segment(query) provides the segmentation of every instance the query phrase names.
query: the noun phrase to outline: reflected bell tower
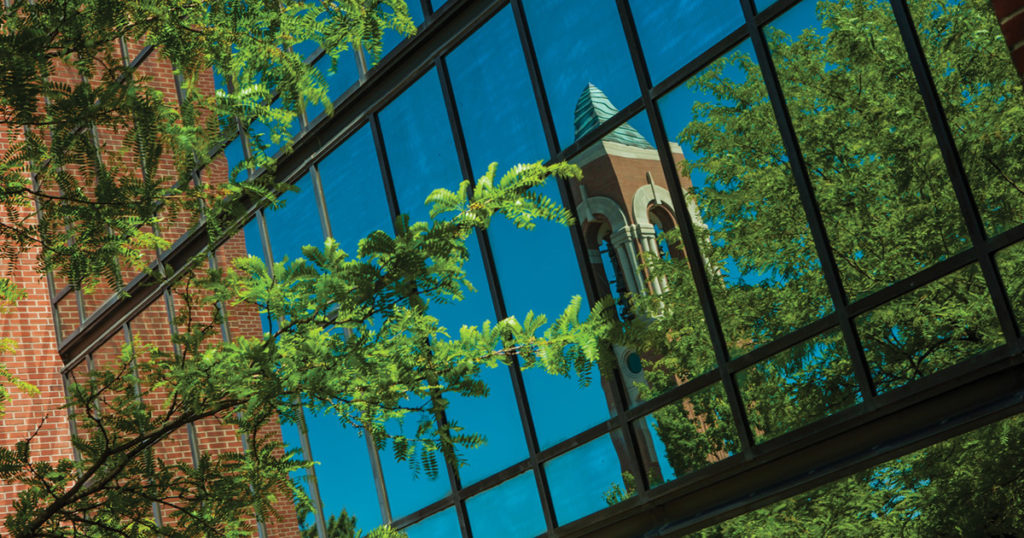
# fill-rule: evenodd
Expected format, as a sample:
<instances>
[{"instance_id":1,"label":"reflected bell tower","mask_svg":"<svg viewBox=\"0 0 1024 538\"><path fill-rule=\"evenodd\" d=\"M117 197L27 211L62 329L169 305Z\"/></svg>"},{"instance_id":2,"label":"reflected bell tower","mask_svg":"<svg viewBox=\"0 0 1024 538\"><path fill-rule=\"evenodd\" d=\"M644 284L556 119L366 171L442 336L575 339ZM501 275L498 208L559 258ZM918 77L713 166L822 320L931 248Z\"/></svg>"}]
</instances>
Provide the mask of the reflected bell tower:
<instances>
[{"instance_id":1,"label":"reflected bell tower","mask_svg":"<svg viewBox=\"0 0 1024 538\"><path fill-rule=\"evenodd\" d=\"M568 161L582 168L583 180L572 185L585 244L599 294L617 298L616 312L624 321L634 317L626 298L628 294L661 294L667 288L664 279L652 278L644 263L653 258L683 258L683 253L658 240L659 234L676 228L675 211L658 150L628 121ZM620 112L596 85L588 84L579 96L574 113L575 140L579 140ZM622 346L613 346L630 405L639 401L639 387L644 384L644 363L650 365L658 357L646 357ZM651 481L661 482L661 471L653 446L651 434L644 421L637 430L644 465ZM684 159L679 144L669 143L673 161L677 167ZM626 467L624 439L615 438L615 442L624 471ZM690 188L689 177L683 177L683 189ZM605 392L615 390L604 382Z\"/></svg>"}]
</instances>

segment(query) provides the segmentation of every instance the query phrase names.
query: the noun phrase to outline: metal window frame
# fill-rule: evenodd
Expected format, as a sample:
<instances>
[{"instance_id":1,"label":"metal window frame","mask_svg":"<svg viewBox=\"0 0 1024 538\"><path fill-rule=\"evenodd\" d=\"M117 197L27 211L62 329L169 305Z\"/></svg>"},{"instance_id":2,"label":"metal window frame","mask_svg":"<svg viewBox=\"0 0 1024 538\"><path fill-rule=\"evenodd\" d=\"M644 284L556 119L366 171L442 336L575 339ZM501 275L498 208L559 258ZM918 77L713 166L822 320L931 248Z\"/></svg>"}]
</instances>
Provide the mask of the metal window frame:
<instances>
[{"instance_id":1,"label":"metal window frame","mask_svg":"<svg viewBox=\"0 0 1024 538\"><path fill-rule=\"evenodd\" d=\"M970 248L851 303L844 290L762 28L799 1L781 0L759 12L752 0L738 0L745 23L660 82L651 80L628 0L615 0L641 96L592 132L564 148L560 148L522 0L452 0L433 11L429 0L421 0L425 19L419 36L403 41L336 101L336 114L304 126L291 153L280 156L279 176L293 183L360 128L370 126L392 217L400 212L377 113L429 70L437 68L463 176L473 178L444 57L497 13L511 6L552 163L573 157L641 111L648 116L676 210L688 259L702 259L668 143L668 137L657 100L745 39L751 38L835 310L831 314L731 360L703 265L690 265L716 357L718 368L630 409L625 403L621 377L616 375L615 416L545 450L539 448L521 373L513 364L509 371L528 445L528 458L464 487L450 466L452 494L392 523L401 529L454 506L463 535L473 535L464 500L527 471L534 471L548 534L558 536L645 534L675 535L731 517L984 424L1024 410L1024 344L994 258L997 251L1024 239L1024 224L990 238L986 235L905 0L890 2L972 243ZM652 412L720 381L725 389L743 450L727 459L655 488L642 479L635 497L560 527L544 472L544 463L607 433L622 432L630 442L632 467L639 464L639 452L631 424ZM854 324L855 317L975 262L980 266L1007 343L914 383L876 395ZM831 330L839 330L852 360L864 402L769 441L754 443L734 375L792 346ZM115 331L119 320L130 319L164 292L136 278L129 286L132 297L105 305L59 345L69 370ZM177 268L193 254L210 247L201 226L159 256L158 262ZM496 316L506 315L500 281L486 232L478 236ZM597 294L578 224L569 230L590 300ZM330 234L326 200L318 187L317 202L326 234ZM568 183L558 183L564 205L576 208ZM247 218L263 219L255 200ZM270 253L266 227L261 225L261 241Z\"/></svg>"}]
</instances>

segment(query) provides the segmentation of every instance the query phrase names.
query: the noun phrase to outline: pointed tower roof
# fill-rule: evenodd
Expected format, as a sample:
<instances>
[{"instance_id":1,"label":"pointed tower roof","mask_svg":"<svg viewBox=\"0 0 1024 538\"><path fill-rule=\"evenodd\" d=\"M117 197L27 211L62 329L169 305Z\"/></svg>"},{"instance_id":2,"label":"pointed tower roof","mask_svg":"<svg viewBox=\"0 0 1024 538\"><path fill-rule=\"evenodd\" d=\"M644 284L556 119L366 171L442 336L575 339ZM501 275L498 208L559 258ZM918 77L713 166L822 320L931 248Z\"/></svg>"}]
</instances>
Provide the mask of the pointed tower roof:
<instances>
[{"instance_id":1,"label":"pointed tower roof","mask_svg":"<svg viewBox=\"0 0 1024 538\"><path fill-rule=\"evenodd\" d=\"M579 139L606 121L619 111L604 93L592 83L588 83L578 99L575 110L574 119L575 140ZM628 123L624 123L606 136L604 140L646 149L653 149L652 145L633 127Z\"/></svg>"}]
</instances>

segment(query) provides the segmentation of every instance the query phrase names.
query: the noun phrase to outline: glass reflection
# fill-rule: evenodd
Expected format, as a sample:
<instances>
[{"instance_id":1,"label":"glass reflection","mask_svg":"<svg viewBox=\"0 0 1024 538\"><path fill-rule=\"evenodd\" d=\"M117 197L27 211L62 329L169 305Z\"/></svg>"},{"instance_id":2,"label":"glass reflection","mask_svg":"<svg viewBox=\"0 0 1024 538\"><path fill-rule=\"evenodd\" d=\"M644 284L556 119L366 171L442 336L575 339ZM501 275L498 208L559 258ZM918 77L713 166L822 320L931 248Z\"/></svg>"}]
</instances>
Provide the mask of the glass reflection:
<instances>
[{"instance_id":1,"label":"glass reflection","mask_svg":"<svg viewBox=\"0 0 1024 538\"><path fill-rule=\"evenodd\" d=\"M994 235L1024 222L1024 139L1021 135L1024 122L1024 95L1020 77L1013 66L1002 30L993 12L992 3L986 0L947 0L942 2L911 0L909 4L927 61L971 186L988 232Z\"/></svg>"},{"instance_id":2,"label":"glass reflection","mask_svg":"<svg viewBox=\"0 0 1024 538\"><path fill-rule=\"evenodd\" d=\"M836 2L824 1L800 3L765 30L778 71L784 94L846 288L854 299L911 275L967 246L966 231L932 130L889 4L867 0Z\"/></svg>"},{"instance_id":3,"label":"glass reflection","mask_svg":"<svg viewBox=\"0 0 1024 538\"><path fill-rule=\"evenodd\" d=\"M530 471L509 480L496 487L474 496L466 501L466 508L474 536L489 537L517 537L536 536L545 532L546 526L539 498L534 473Z\"/></svg>"},{"instance_id":4,"label":"glass reflection","mask_svg":"<svg viewBox=\"0 0 1024 538\"><path fill-rule=\"evenodd\" d=\"M850 360L841 334L834 331L816 337L771 357L740 372L736 377L755 441L764 441L804 426L860 402L861 398Z\"/></svg>"},{"instance_id":5,"label":"glass reflection","mask_svg":"<svg viewBox=\"0 0 1024 538\"><path fill-rule=\"evenodd\" d=\"M276 261L282 261L286 256L290 261L302 256L302 247L308 245L322 247L324 238L311 179L308 174L295 183L300 191L286 193L279 198L285 204L277 209L271 209L264 212L272 254Z\"/></svg>"},{"instance_id":6,"label":"glass reflection","mask_svg":"<svg viewBox=\"0 0 1024 538\"><path fill-rule=\"evenodd\" d=\"M638 85L614 0L526 0L523 2L560 143L564 147L578 137L573 129L573 111L581 90L592 84L599 86L616 103L630 103L639 96Z\"/></svg>"},{"instance_id":7,"label":"glass reflection","mask_svg":"<svg viewBox=\"0 0 1024 538\"><path fill-rule=\"evenodd\" d=\"M355 256L359 240L377 230L382 230L389 234L394 231L387 202L374 143L368 127L363 127L317 164L332 234L343 250Z\"/></svg>"},{"instance_id":8,"label":"glass reflection","mask_svg":"<svg viewBox=\"0 0 1024 538\"><path fill-rule=\"evenodd\" d=\"M671 145L698 238L726 341L733 356L742 354L831 312L833 308L822 275L810 232L762 78L749 41L719 59L659 102L668 132L675 133L678 144ZM670 287L664 315L672 318L676 327L703 327L693 297L685 295L690 287ZM697 354L694 365L700 369L710 366L706 355ZM685 272L687 267L677 262L677 270Z\"/></svg>"},{"instance_id":9,"label":"glass reflection","mask_svg":"<svg viewBox=\"0 0 1024 538\"><path fill-rule=\"evenodd\" d=\"M353 51L345 51L340 54L336 63L326 54L320 57L314 65L324 76L327 87L328 97L332 102L336 100L347 90L355 84L359 77L355 54ZM324 106L320 104L316 104L308 106L306 112L310 125L324 110Z\"/></svg>"},{"instance_id":10,"label":"glass reflection","mask_svg":"<svg viewBox=\"0 0 1024 538\"><path fill-rule=\"evenodd\" d=\"M409 527L401 530L406 533L408 538L443 538L456 537L461 535L460 527L454 507L445 510Z\"/></svg>"},{"instance_id":11,"label":"glass reflection","mask_svg":"<svg viewBox=\"0 0 1024 538\"><path fill-rule=\"evenodd\" d=\"M430 212L424 202L428 194L437 187L456 188L462 176L456 157L454 143L448 126L448 118L436 72L432 70L417 81L378 114L392 177L401 212L409 214L412 221L427 220ZM411 472L408 462L397 462L386 450L381 458L394 517L398 518L441 498L450 491L447 473L442 467L436 478ZM465 301L448 304L431 304L429 312L440 320L441 324L454 330L463 325L474 325L494 316L493 306L485 293L467 291ZM471 237L467 243L470 253L466 268L468 278L480 287L486 283L476 239Z\"/></svg>"},{"instance_id":12,"label":"glass reflection","mask_svg":"<svg viewBox=\"0 0 1024 538\"><path fill-rule=\"evenodd\" d=\"M412 455L401 453L394 443L390 443L384 447L378 445L380 461L393 519L398 519L448 495L451 490L451 484L442 454L436 450L425 457L418 448ZM421 422L427 422L435 420L432 416L425 412L407 414L403 421L393 420L385 424L388 436L395 437L413 438ZM400 405L411 407L424 405L424 399L406 399L401 401ZM436 471L432 476L428 469ZM379 444L383 441L377 438Z\"/></svg>"},{"instance_id":13,"label":"glass reflection","mask_svg":"<svg viewBox=\"0 0 1024 538\"><path fill-rule=\"evenodd\" d=\"M356 429L342 426L335 416L319 416L306 411L305 419L313 460L318 464L314 467L329 537L334 535L331 528L370 531L383 524L366 440ZM356 530L352 535L361 536ZM290 440L286 437L286 443L290 444Z\"/></svg>"},{"instance_id":14,"label":"glass reflection","mask_svg":"<svg viewBox=\"0 0 1024 538\"><path fill-rule=\"evenodd\" d=\"M629 495L631 479L623 469L628 468L626 462L621 460L612 442L611 435L605 435L552 460L544 465L557 520L559 525L563 525L614 504Z\"/></svg>"},{"instance_id":15,"label":"glass reflection","mask_svg":"<svg viewBox=\"0 0 1024 538\"><path fill-rule=\"evenodd\" d=\"M739 443L728 402L721 383L715 383L658 410L632 425L640 441L643 462L648 481L653 487L686 475L713 463L720 461L740 451Z\"/></svg>"},{"instance_id":16,"label":"glass reflection","mask_svg":"<svg viewBox=\"0 0 1024 538\"><path fill-rule=\"evenodd\" d=\"M448 56L449 71L470 158L475 174L482 174L491 162L499 162L498 175L516 163L543 160L547 153L535 100L510 9L505 8ZM568 230L559 224L539 223L533 231L520 230L504 219L496 219L488 231L508 314L521 318L529 311L543 313L552 319L561 313L574 295L584 295L578 265ZM578 380L531 370L523 374L541 446L548 446L606 418L606 404L597 384L582 386ZM520 434L518 414L509 414L503 426ZM542 193L555 200L561 200L556 184L545 185ZM516 454L525 457L524 444L516 442ZM568 407L578 410L569 417L558 412ZM501 106L495 107L494 95L501 95Z\"/></svg>"},{"instance_id":17,"label":"glass reflection","mask_svg":"<svg viewBox=\"0 0 1024 538\"><path fill-rule=\"evenodd\" d=\"M1024 326L1024 243L1018 243L997 253L996 259L1009 300L1009 304L1013 307L1019 330Z\"/></svg>"},{"instance_id":18,"label":"glass reflection","mask_svg":"<svg viewBox=\"0 0 1024 538\"><path fill-rule=\"evenodd\" d=\"M633 15L652 81L654 85L701 54L731 32L744 24L742 9L738 0L693 0L685 2L666 2L662 0L630 0Z\"/></svg>"},{"instance_id":19,"label":"glass reflection","mask_svg":"<svg viewBox=\"0 0 1024 538\"><path fill-rule=\"evenodd\" d=\"M885 392L948 367L1005 342L984 280L977 265L972 265L900 297L858 318L857 324L861 339L878 392Z\"/></svg>"}]
</instances>

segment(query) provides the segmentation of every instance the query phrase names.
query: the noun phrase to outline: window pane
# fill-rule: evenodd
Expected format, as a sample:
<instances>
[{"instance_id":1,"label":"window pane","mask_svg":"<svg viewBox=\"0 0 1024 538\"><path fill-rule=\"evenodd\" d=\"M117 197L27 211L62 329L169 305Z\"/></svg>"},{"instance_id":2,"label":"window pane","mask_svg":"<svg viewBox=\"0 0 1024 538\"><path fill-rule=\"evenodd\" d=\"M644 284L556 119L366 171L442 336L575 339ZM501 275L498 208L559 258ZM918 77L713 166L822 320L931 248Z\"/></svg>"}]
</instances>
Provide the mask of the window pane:
<instances>
[{"instance_id":1,"label":"window pane","mask_svg":"<svg viewBox=\"0 0 1024 538\"><path fill-rule=\"evenodd\" d=\"M758 442L770 439L811 423L862 401L849 357L841 333L834 331L816 337L795 347L777 354L737 374L737 381L754 438Z\"/></svg>"},{"instance_id":2,"label":"window pane","mask_svg":"<svg viewBox=\"0 0 1024 538\"><path fill-rule=\"evenodd\" d=\"M605 435L545 464L545 469L558 523L563 525L614 504L617 496L624 495L624 470L628 468L626 462L619 457L624 452L621 441L617 446L613 445L611 435Z\"/></svg>"},{"instance_id":3,"label":"window pane","mask_svg":"<svg viewBox=\"0 0 1024 538\"><path fill-rule=\"evenodd\" d=\"M305 416L314 461L318 462L315 470L325 517L330 526L330 519L348 520L347 524L367 532L381 525L382 521L369 455L367 440L351 427L343 427L335 416L317 416L307 410Z\"/></svg>"},{"instance_id":4,"label":"window pane","mask_svg":"<svg viewBox=\"0 0 1024 538\"><path fill-rule=\"evenodd\" d=\"M380 112L380 122L401 213L409 214L411 221L426 221L429 215L429 208L425 203L427 196L436 188L456 189L462 178L436 71L430 71ZM482 320L494 317L493 306L487 293L486 282L477 239L471 236L466 244L470 252L465 272L478 290L474 292L467 291L463 302L431 306L431 314L439 318L444 325L455 330L463 324L478 325Z\"/></svg>"},{"instance_id":5,"label":"window pane","mask_svg":"<svg viewBox=\"0 0 1024 538\"><path fill-rule=\"evenodd\" d=\"M266 209L265 216L272 252L276 262L287 257L290 261L302 256L301 247L308 245L322 247L324 238L312 184L308 174L295 183L300 191L286 193L280 198L285 202L284 206L277 209Z\"/></svg>"},{"instance_id":6,"label":"window pane","mask_svg":"<svg viewBox=\"0 0 1024 538\"><path fill-rule=\"evenodd\" d=\"M399 460L393 451L394 445L389 442L385 448L379 452L382 469L393 519L398 519L448 495L451 491L450 482L442 454L436 451L431 454L432 460L429 464L437 469L436 475L432 476L427 472L423 461ZM399 435L409 438L414 438L420 421L434 419L425 414L411 413L405 416L404 424L393 420L385 425L389 435ZM423 405L423 399L417 401L403 400L399 404L404 406ZM421 454L418 448L415 457L420 458Z\"/></svg>"},{"instance_id":7,"label":"window pane","mask_svg":"<svg viewBox=\"0 0 1024 538\"><path fill-rule=\"evenodd\" d=\"M444 538L461 536L461 533L454 507L445 510L409 527L401 530L407 534L408 538Z\"/></svg>"},{"instance_id":8,"label":"window pane","mask_svg":"<svg viewBox=\"0 0 1024 538\"><path fill-rule=\"evenodd\" d=\"M316 165L319 171L332 233L342 249L354 257L359 241L377 229L393 235L393 229L374 143L368 126L359 130Z\"/></svg>"},{"instance_id":9,"label":"window pane","mask_svg":"<svg viewBox=\"0 0 1024 538\"><path fill-rule=\"evenodd\" d=\"M989 233L996 234L1024 222L1024 132L1024 95L1020 78L1011 62L1008 47L989 0L948 0L942 2L911 0L909 4L931 72L973 192Z\"/></svg>"},{"instance_id":10,"label":"window pane","mask_svg":"<svg viewBox=\"0 0 1024 538\"><path fill-rule=\"evenodd\" d=\"M639 97L637 82L615 3L611 0L524 0L524 5L559 140L563 148L579 136L573 130L573 111L580 93L590 83L603 89L615 103L627 104Z\"/></svg>"},{"instance_id":11,"label":"window pane","mask_svg":"<svg viewBox=\"0 0 1024 538\"><path fill-rule=\"evenodd\" d=\"M462 178L448 124L448 118L436 72L432 71L416 82L379 113L379 117L393 180L401 211L410 215L412 221L428 219L429 211L424 202L429 192L439 187L455 189ZM450 491L446 470L442 468L437 479L431 479L421 473L418 479L412 477L408 463L395 461L387 451L381 456L394 518L398 518L439 499ZM484 319L493 318L493 307L486 292L486 278L482 268L476 237L471 237L467 243L470 250L470 259L466 266L467 276L484 292L467 293L465 301L444 305L431 305L429 312L454 332L464 324L477 325ZM415 427L410 423L407 428Z\"/></svg>"},{"instance_id":12,"label":"window pane","mask_svg":"<svg viewBox=\"0 0 1024 538\"><path fill-rule=\"evenodd\" d=\"M898 298L858 318L857 325L878 392L885 392L948 367L1005 342L984 280L977 265L972 265Z\"/></svg>"},{"instance_id":13,"label":"window pane","mask_svg":"<svg viewBox=\"0 0 1024 538\"><path fill-rule=\"evenodd\" d=\"M536 536L547 530L539 498L534 473L530 471L509 480L496 487L474 496L466 501L466 507L474 536L495 537L517 537Z\"/></svg>"},{"instance_id":14,"label":"window pane","mask_svg":"<svg viewBox=\"0 0 1024 538\"><path fill-rule=\"evenodd\" d=\"M474 173L482 174L490 162L499 161L499 176L516 163L543 160L547 153L532 90L510 10L505 8L448 57L452 82ZM558 316L568 304L572 296L585 294L569 232L563 225L540 222L533 231L520 230L504 219L496 219L489 230L499 278L509 314L522 319L528 311L543 313L551 319ZM545 447L607 417L600 389L595 383L582 389L577 381L532 370L526 372L527 386L539 435ZM561 199L556 184L550 183L541 192L557 201ZM503 421L504 427L519 431L518 415L512 415ZM567 406L579 410L571 417L559 416L558 410ZM516 443L516 454L525 458L524 444ZM502 106L494 107L494 95L502 96Z\"/></svg>"},{"instance_id":15,"label":"window pane","mask_svg":"<svg viewBox=\"0 0 1024 538\"><path fill-rule=\"evenodd\" d=\"M510 9L506 8L472 35L446 58L474 174L482 175L491 161L499 161L499 174L516 163L541 159L543 145L538 146L535 141L542 134ZM523 459L527 456L525 438L508 370L502 367L481 374L491 391L486 400L453 397L449 416L474 432L482 433L487 439L485 446L465 453L469 465L459 470L464 486ZM494 96L501 96L502 106L494 107ZM478 320L495 315L481 312ZM497 241L492 234L492 244L497 249ZM494 224L503 224L499 218Z\"/></svg>"},{"instance_id":16,"label":"window pane","mask_svg":"<svg viewBox=\"0 0 1024 538\"><path fill-rule=\"evenodd\" d=\"M772 108L749 41L740 45L659 101L667 130L679 145L671 145L691 212L726 341L733 356L740 355L830 313L833 309ZM700 327L703 321L695 318L700 311L679 300L667 304L670 315L678 317L676 327Z\"/></svg>"},{"instance_id":17,"label":"window pane","mask_svg":"<svg viewBox=\"0 0 1024 538\"><path fill-rule=\"evenodd\" d=\"M968 246L964 225L889 4L882 2L854 2L840 8L834 3L804 1L775 21L766 31L786 99L845 286L851 297L858 298L908 276Z\"/></svg>"},{"instance_id":18,"label":"window pane","mask_svg":"<svg viewBox=\"0 0 1024 538\"><path fill-rule=\"evenodd\" d=\"M694 0L683 2L668 2L661 0L630 0L633 15L652 81L654 85L695 58L731 32L744 24L742 10L738 0Z\"/></svg>"},{"instance_id":19,"label":"window pane","mask_svg":"<svg viewBox=\"0 0 1024 538\"><path fill-rule=\"evenodd\" d=\"M679 478L715 462L720 461L740 451L739 443L726 395L721 383L715 383L662 408L633 423L634 430L640 442L643 463L649 482L653 486Z\"/></svg>"},{"instance_id":20,"label":"window pane","mask_svg":"<svg viewBox=\"0 0 1024 538\"><path fill-rule=\"evenodd\" d=\"M401 34L394 30L388 30L384 33L382 42L381 59L385 56L400 43L405 39ZM422 10L422 6L419 0L407 0L406 3L409 13L415 25L418 27L423 23L424 19ZM373 58L367 53L367 65L371 66L375 65Z\"/></svg>"}]
</instances>

